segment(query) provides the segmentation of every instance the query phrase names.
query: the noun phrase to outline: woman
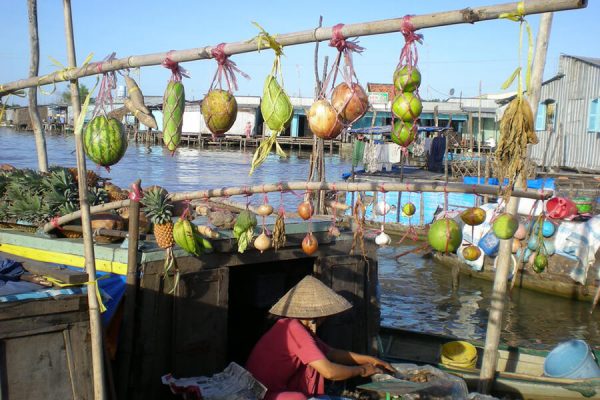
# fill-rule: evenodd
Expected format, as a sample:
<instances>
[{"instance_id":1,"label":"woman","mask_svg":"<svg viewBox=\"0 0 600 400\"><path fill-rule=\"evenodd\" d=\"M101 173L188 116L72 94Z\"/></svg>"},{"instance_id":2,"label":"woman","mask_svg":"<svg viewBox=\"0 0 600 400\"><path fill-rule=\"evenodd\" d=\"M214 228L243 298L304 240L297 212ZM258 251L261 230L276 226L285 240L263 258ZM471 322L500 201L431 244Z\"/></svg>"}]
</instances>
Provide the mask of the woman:
<instances>
[{"instance_id":1,"label":"woman","mask_svg":"<svg viewBox=\"0 0 600 400\"><path fill-rule=\"evenodd\" d=\"M393 366L375 357L355 353L330 347L315 336L316 329L326 317L346 311L352 307L350 303L314 277L307 276L289 291L270 309L270 313L282 317L256 344L249 357L246 367L268 390L264 400L305 400L311 396L324 394L324 379L335 380L343 380L354 377L367 377L387 370L394 373Z\"/></svg>"}]
</instances>

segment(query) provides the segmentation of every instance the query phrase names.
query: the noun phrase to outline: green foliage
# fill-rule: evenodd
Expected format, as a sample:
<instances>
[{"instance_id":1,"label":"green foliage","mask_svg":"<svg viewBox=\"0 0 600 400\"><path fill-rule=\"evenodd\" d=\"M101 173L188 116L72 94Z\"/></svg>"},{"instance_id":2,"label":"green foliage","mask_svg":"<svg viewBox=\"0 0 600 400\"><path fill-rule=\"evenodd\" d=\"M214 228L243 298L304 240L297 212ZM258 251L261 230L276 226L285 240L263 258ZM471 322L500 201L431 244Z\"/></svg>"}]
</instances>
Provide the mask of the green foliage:
<instances>
[{"instance_id":1,"label":"green foliage","mask_svg":"<svg viewBox=\"0 0 600 400\"><path fill-rule=\"evenodd\" d=\"M62 103L66 103L67 105L71 105L71 93L69 89L66 90L60 93L60 100ZM79 88L79 95L80 101L82 101L86 98L89 93L89 88L86 86L80 83Z\"/></svg>"}]
</instances>

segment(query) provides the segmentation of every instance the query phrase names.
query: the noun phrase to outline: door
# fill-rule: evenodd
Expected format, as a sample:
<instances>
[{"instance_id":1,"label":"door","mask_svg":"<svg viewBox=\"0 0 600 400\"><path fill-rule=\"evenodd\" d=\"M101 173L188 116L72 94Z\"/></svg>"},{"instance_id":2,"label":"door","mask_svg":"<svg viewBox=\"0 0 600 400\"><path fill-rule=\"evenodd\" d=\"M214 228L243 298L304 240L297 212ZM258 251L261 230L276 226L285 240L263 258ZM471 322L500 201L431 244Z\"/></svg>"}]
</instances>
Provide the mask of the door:
<instances>
[{"instance_id":1,"label":"door","mask_svg":"<svg viewBox=\"0 0 600 400\"><path fill-rule=\"evenodd\" d=\"M225 368L227 349L228 279L228 268L218 268L182 275L174 298L172 358L173 374L179 377L210 375Z\"/></svg>"},{"instance_id":2,"label":"door","mask_svg":"<svg viewBox=\"0 0 600 400\"><path fill-rule=\"evenodd\" d=\"M378 332L380 319L379 304L377 296L378 289L377 262L371 259L360 256L331 256L319 258L315 261L315 276L339 294L346 298L353 306L351 310L327 319L319 330L319 335L325 342L334 347L361 353L373 353L376 349L376 336Z\"/></svg>"}]
</instances>

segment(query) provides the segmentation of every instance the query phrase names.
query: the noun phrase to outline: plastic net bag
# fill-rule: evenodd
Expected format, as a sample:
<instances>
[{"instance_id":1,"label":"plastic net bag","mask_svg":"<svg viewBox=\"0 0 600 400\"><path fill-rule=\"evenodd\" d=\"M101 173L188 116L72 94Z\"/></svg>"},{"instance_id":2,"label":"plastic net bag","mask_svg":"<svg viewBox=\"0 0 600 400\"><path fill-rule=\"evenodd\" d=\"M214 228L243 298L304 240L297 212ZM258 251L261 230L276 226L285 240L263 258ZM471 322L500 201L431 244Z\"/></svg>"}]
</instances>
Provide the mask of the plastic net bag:
<instances>
[{"instance_id":1,"label":"plastic net bag","mask_svg":"<svg viewBox=\"0 0 600 400\"><path fill-rule=\"evenodd\" d=\"M392 364L398 372L394 376L387 374L377 374L372 377L373 382L384 382L388 383L395 382L401 383L406 381L418 384L412 389L408 393L402 394L402 399L421 400L463 400L467 398L468 394L467 385L463 379L449 374L429 365L422 366L418 366L414 364Z\"/></svg>"}]
</instances>

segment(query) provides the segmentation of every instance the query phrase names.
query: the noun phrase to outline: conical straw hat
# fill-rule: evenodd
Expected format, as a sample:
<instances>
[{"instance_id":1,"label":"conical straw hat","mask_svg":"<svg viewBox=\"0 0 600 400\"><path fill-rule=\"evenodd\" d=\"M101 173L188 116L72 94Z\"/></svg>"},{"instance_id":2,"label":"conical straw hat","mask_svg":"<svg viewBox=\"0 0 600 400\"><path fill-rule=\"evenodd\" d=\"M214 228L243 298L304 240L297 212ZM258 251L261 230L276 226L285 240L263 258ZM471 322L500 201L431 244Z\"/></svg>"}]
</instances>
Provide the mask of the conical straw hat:
<instances>
[{"instance_id":1,"label":"conical straw hat","mask_svg":"<svg viewBox=\"0 0 600 400\"><path fill-rule=\"evenodd\" d=\"M304 278L295 286L286 293L269 311L272 314L285 317L305 319L309 319L328 316L346 311L353 306L343 297L339 295L320 281L309 275Z\"/></svg>"}]
</instances>

